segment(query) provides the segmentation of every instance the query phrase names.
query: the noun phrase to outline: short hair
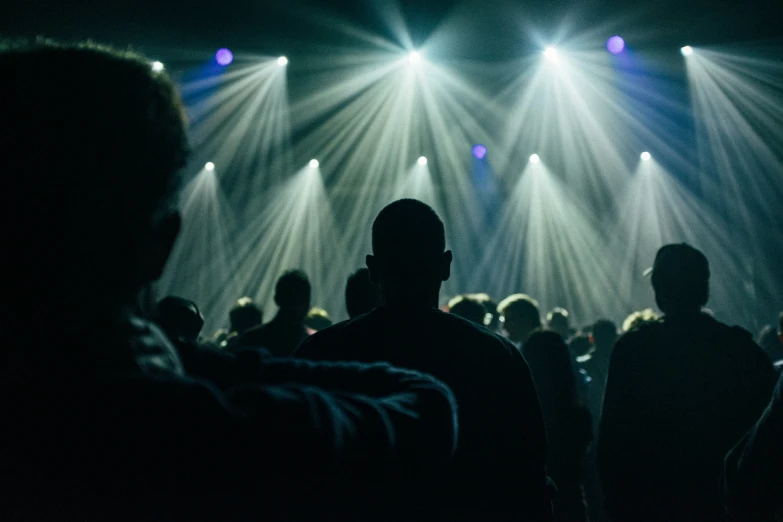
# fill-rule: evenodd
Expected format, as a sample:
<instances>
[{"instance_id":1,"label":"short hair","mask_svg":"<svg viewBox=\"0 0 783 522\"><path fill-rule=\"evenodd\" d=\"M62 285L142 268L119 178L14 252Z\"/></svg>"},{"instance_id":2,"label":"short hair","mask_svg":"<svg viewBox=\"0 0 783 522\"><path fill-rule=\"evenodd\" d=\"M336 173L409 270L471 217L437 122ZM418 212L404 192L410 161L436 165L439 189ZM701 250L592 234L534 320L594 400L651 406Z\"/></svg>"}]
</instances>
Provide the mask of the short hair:
<instances>
[{"instance_id":1,"label":"short hair","mask_svg":"<svg viewBox=\"0 0 783 522\"><path fill-rule=\"evenodd\" d=\"M569 312L565 309L560 307L556 307L547 313L547 323L551 323L553 319L557 316L563 317L567 319L569 318Z\"/></svg>"},{"instance_id":2,"label":"short hair","mask_svg":"<svg viewBox=\"0 0 783 522\"><path fill-rule=\"evenodd\" d=\"M651 307L643 310L637 311L631 314L624 320L622 328L625 333L645 323L657 321L660 317Z\"/></svg>"},{"instance_id":3,"label":"short hair","mask_svg":"<svg viewBox=\"0 0 783 522\"><path fill-rule=\"evenodd\" d=\"M253 327L261 325L263 321L263 309L259 306L249 297L243 297L238 300L236 304L229 312L230 328L230 332L235 332L242 333Z\"/></svg>"},{"instance_id":4,"label":"short hair","mask_svg":"<svg viewBox=\"0 0 783 522\"><path fill-rule=\"evenodd\" d=\"M275 299L278 305L282 308L286 308L300 306L309 306L309 302L311 295L311 286L307 275L300 269L286 271L278 280L275 287Z\"/></svg>"},{"instance_id":5,"label":"short hair","mask_svg":"<svg viewBox=\"0 0 783 522\"><path fill-rule=\"evenodd\" d=\"M313 307L308 313L304 321L304 324L311 329L318 331L325 329L332 325L333 323L328 313L325 309L318 307Z\"/></svg>"},{"instance_id":6,"label":"short hair","mask_svg":"<svg viewBox=\"0 0 783 522\"><path fill-rule=\"evenodd\" d=\"M659 249L656 255L651 275L651 280L659 307L665 312L677 307L700 308L707 304L709 296L709 280L710 276L709 263L705 255L700 251L685 243L666 245Z\"/></svg>"},{"instance_id":7,"label":"short hair","mask_svg":"<svg viewBox=\"0 0 783 522\"><path fill-rule=\"evenodd\" d=\"M361 268L351 275L348 279L345 290L346 305L349 316L352 318L369 312L381 304L381 292L379 287L372 282L367 268Z\"/></svg>"},{"instance_id":8,"label":"short hair","mask_svg":"<svg viewBox=\"0 0 783 522\"><path fill-rule=\"evenodd\" d=\"M539 325L541 324L540 309L537 301L531 297L525 294L519 293L507 297L499 303L497 309L499 313L504 315L509 311L514 311L525 317L529 317Z\"/></svg>"},{"instance_id":9,"label":"short hair","mask_svg":"<svg viewBox=\"0 0 783 522\"><path fill-rule=\"evenodd\" d=\"M593 325L592 330L593 339L596 344L603 344L616 341L617 337L617 326L613 321L606 319L600 319Z\"/></svg>"},{"instance_id":10,"label":"short hair","mask_svg":"<svg viewBox=\"0 0 783 522\"><path fill-rule=\"evenodd\" d=\"M459 295L449 301L448 305L449 313L453 314L478 324L486 326L489 318L485 306L479 301L467 295Z\"/></svg>"},{"instance_id":11,"label":"short hair","mask_svg":"<svg viewBox=\"0 0 783 522\"><path fill-rule=\"evenodd\" d=\"M372 227L372 242L373 254L384 262L389 270L400 275L427 276L434 268L439 255L445 252L445 231L444 224L433 209L421 201L410 199L401 199L386 206L377 216Z\"/></svg>"},{"instance_id":12,"label":"short hair","mask_svg":"<svg viewBox=\"0 0 783 522\"><path fill-rule=\"evenodd\" d=\"M119 51L93 44L61 45L46 41L0 49L0 136L0 171L5 173L3 233L7 242L18 245L17 262L37 272L35 283L49 290L56 285L71 285L95 299L130 299L145 282L140 272L141 252L145 252L156 223L174 209L180 186L179 172L187 160L188 150L183 108L179 96L165 73L152 70L151 62L130 51ZM57 265L57 271L48 271L48 265Z\"/></svg>"}]
</instances>

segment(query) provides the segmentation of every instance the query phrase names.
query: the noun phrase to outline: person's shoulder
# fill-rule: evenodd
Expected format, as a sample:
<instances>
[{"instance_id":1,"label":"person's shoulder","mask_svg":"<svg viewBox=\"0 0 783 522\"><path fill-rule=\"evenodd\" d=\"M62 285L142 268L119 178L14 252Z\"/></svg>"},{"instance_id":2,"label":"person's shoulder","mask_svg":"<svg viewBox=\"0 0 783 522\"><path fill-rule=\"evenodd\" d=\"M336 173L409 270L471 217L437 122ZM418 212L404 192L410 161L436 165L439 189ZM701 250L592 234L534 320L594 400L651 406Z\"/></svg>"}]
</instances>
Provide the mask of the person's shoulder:
<instances>
[{"instance_id":1,"label":"person's shoulder","mask_svg":"<svg viewBox=\"0 0 783 522\"><path fill-rule=\"evenodd\" d=\"M613 351L614 355L618 350L622 351L630 349L632 347L644 344L664 332L666 327L665 323L662 318L652 321L648 321L640 323L621 335L617 342Z\"/></svg>"},{"instance_id":2,"label":"person's shoulder","mask_svg":"<svg viewBox=\"0 0 783 522\"><path fill-rule=\"evenodd\" d=\"M519 350L507 339L499 335L480 325L456 315L438 310L434 312L438 327L449 333L450 337L463 340L464 344L475 345L477 350L482 350L485 355L493 353L513 356L519 354Z\"/></svg>"},{"instance_id":3,"label":"person's shoulder","mask_svg":"<svg viewBox=\"0 0 783 522\"><path fill-rule=\"evenodd\" d=\"M358 316L358 317L337 323L316 332L309 336L302 342L294 353L296 357L317 359L322 358L328 358L332 355L333 347L339 346L341 338L348 334L356 327L357 323L362 324L362 319L366 316Z\"/></svg>"}]
</instances>

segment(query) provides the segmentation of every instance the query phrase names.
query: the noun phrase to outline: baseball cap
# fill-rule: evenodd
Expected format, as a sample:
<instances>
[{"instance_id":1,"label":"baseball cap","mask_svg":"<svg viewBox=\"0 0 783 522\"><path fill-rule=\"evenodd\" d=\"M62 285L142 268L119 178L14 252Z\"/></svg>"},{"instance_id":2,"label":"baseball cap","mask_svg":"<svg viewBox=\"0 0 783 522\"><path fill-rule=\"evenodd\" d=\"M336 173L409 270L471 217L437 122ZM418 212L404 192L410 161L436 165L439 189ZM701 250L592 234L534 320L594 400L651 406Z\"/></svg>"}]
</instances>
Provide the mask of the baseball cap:
<instances>
[{"instance_id":1,"label":"baseball cap","mask_svg":"<svg viewBox=\"0 0 783 522\"><path fill-rule=\"evenodd\" d=\"M652 277L652 283L655 288L668 287L692 287L705 284L709 281L710 273L708 260L701 251L685 243L665 245L658 250L652 269L649 271Z\"/></svg>"}]
</instances>

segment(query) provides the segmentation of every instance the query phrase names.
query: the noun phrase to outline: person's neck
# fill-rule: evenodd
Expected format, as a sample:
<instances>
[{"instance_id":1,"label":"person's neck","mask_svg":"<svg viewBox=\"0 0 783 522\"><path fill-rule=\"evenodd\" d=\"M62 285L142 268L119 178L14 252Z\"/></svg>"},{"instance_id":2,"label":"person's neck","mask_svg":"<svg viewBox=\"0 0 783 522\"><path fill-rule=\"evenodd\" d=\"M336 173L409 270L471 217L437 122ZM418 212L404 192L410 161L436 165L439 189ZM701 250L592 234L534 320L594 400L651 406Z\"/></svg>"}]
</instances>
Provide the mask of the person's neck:
<instances>
[{"instance_id":1,"label":"person's neck","mask_svg":"<svg viewBox=\"0 0 783 522\"><path fill-rule=\"evenodd\" d=\"M418 288L414 289L397 286L392 288L382 288L383 306L402 307L414 309L434 309L438 308L438 300L439 288L434 290L423 290Z\"/></svg>"}]
</instances>

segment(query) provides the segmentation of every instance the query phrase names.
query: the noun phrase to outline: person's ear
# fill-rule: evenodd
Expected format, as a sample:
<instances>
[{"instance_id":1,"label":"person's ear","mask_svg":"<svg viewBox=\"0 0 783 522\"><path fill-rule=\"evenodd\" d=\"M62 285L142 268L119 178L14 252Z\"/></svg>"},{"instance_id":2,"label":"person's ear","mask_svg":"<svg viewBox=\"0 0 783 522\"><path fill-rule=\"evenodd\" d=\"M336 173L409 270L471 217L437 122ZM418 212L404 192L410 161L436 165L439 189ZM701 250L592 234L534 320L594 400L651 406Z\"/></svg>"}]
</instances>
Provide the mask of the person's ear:
<instances>
[{"instance_id":1,"label":"person's ear","mask_svg":"<svg viewBox=\"0 0 783 522\"><path fill-rule=\"evenodd\" d=\"M144 255L142 265L142 276L146 282L151 282L159 279L172 252L181 228L181 215L177 212L173 212L164 218L153 231L151 243Z\"/></svg>"},{"instance_id":2,"label":"person's ear","mask_svg":"<svg viewBox=\"0 0 783 522\"><path fill-rule=\"evenodd\" d=\"M449 250L443 254L441 260L440 275L441 281L447 281L450 277L450 270L451 264L453 260L453 253Z\"/></svg>"},{"instance_id":3,"label":"person's ear","mask_svg":"<svg viewBox=\"0 0 783 522\"><path fill-rule=\"evenodd\" d=\"M379 270L378 261L375 257L371 255L367 255L365 260L369 273L370 280L373 284L378 285L380 284L380 275Z\"/></svg>"}]
</instances>

